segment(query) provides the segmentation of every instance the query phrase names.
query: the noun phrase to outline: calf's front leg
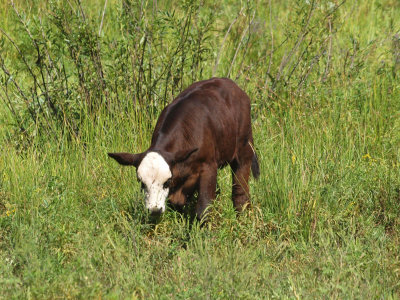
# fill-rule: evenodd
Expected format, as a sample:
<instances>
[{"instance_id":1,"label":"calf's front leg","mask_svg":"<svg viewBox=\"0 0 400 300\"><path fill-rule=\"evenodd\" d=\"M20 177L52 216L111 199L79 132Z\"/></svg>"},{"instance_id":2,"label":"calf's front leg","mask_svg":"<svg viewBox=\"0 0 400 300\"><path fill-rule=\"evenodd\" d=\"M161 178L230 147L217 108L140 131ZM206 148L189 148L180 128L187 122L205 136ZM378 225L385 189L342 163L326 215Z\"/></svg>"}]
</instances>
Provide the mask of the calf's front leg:
<instances>
[{"instance_id":1,"label":"calf's front leg","mask_svg":"<svg viewBox=\"0 0 400 300\"><path fill-rule=\"evenodd\" d=\"M203 219L204 215L205 215L205 211L209 204L215 199L216 195L217 171L217 166L208 166L204 168L200 175L199 181L199 185L198 200L196 206L196 215L199 220Z\"/></svg>"}]
</instances>

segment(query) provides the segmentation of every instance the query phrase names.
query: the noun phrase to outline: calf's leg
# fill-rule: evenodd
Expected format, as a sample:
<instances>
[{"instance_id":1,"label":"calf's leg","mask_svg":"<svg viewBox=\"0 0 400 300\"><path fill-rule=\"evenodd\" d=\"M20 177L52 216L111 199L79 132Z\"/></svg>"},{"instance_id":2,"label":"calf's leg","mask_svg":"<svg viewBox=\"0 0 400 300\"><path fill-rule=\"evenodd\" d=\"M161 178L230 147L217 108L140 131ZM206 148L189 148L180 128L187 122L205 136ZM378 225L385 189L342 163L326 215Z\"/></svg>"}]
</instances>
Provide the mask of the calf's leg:
<instances>
[{"instance_id":1,"label":"calf's leg","mask_svg":"<svg viewBox=\"0 0 400 300\"><path fill-rule=\"evenodd\" d=\"M238 155L239 159L231 163L232 173L232 199L234 207L238 212L242 211L245 204L250 203L249 194L249 186L248 184L250 173L253 151L250 145L248 143Z\"/></svg>"},{"instance_id":2,"label":"calf's leg","mask_svg":"<svg viewBox=\"0 0 400 300\"><path fill-rule=\"evenodd\" d=\"M199 182L198 199L196 206L196 214L198 219L201 220L204 216L205 211L210 202L211 202L215 199L216 195L217 171L217 166L208 167L203 170L200 176Z\"/></svg>"}]
</instances>

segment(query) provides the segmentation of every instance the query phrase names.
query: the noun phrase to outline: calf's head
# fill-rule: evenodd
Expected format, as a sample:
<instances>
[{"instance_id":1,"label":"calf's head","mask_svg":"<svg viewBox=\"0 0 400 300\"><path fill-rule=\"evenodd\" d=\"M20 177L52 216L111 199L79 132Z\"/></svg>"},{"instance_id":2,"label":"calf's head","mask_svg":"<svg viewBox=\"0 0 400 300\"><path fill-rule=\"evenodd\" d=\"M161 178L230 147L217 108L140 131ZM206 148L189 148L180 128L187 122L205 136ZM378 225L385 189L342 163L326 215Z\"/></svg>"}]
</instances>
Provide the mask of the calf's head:
<instances>
[{"instance_id":1,"label":"calf's head","mask_svg":"<svg viewBox=\"0 0 400 300\"><path fill-rule=\"evenodd\" d=\"M196 149L192 150L186 151L180 151L176 154L172 154L168 152L162 153L163 152L147 151L139 154L123 153L108 153L108 155L122 165L130 165L136 167L138 180L140 181L145 192L145 206L150 212L158 214L164 212L166 207L166 200L170 192L170 185L174 176L171 171L173 165L184 162ZM179 174L175 174L175 176L179 176Z\"/></svg>"}]
</instances>

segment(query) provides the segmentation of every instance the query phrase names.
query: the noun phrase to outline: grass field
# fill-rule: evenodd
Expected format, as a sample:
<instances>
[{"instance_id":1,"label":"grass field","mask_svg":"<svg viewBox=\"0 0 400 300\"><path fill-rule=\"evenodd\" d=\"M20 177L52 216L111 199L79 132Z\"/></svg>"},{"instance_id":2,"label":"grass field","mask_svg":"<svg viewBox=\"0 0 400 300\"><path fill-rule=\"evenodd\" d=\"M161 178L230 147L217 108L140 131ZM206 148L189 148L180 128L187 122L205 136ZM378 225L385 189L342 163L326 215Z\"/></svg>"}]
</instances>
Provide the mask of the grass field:
<instances>
[{"instance_id":1,"label":"grass field","mask_svg":"<svg viewBox=\"0 0 400 300\"><path fill-rule=\"evenodd\" d=\"M222 1L217 4L206 1L108 1L77 1L19 1L0 4L0 299L104 298L109 299L322 299L400 299L400 3L395 0L369 1ZM169 209L160 219L154 220L147 215L134 168L122 168L105 155L111 151L140 152L149 146L151 134L160 111L181 90L192 82L213 76L231 77L246 91L252 100L252 116L255 145L260 161L261 177L250 182L252 206L237 217L230 199L231 170L221 169L218 179L219 195L211 208L209 221L202 227L191 218L191 207L184 215Z\"/></svg>"}]
</instances>

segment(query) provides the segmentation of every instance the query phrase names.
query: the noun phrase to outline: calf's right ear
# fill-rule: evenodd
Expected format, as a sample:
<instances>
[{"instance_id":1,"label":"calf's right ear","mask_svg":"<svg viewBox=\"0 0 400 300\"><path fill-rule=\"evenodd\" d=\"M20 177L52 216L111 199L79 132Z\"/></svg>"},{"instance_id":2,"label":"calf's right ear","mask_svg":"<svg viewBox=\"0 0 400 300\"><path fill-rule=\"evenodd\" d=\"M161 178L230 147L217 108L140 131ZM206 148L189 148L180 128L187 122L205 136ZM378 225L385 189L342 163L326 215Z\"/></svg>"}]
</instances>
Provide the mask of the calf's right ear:
<instances>
[{"instance_id":1,"label":"calf's right ear","mask_svg":"<svg viewBox=\"0 0 400 300\"><path fill-rule=\"evenodd\" d=\"M109 157L110 157L116 160L119 164L124 165L132 165L136 167L139 165L143 157L144 153L135 154L127 153L108 153Z\"/></svg>"}]
</instances>

